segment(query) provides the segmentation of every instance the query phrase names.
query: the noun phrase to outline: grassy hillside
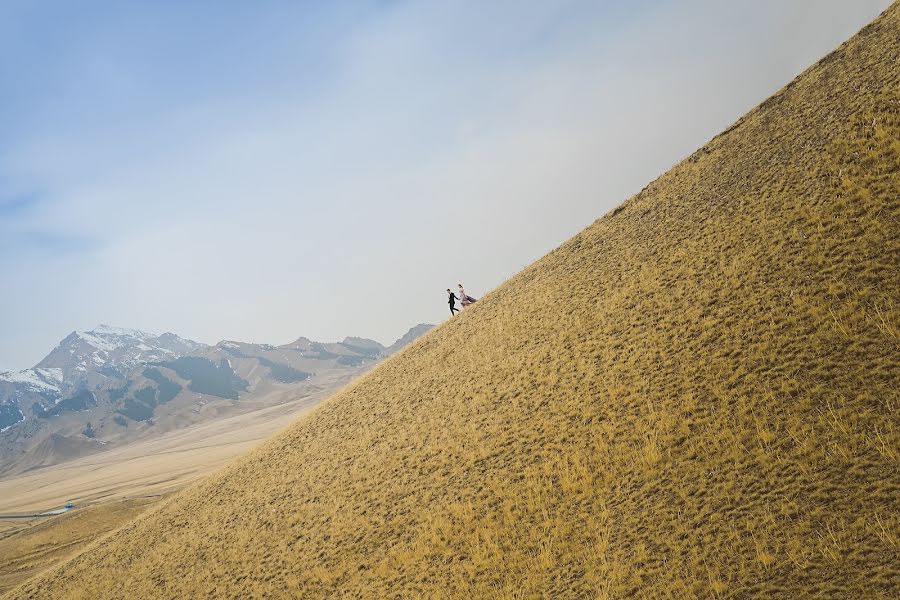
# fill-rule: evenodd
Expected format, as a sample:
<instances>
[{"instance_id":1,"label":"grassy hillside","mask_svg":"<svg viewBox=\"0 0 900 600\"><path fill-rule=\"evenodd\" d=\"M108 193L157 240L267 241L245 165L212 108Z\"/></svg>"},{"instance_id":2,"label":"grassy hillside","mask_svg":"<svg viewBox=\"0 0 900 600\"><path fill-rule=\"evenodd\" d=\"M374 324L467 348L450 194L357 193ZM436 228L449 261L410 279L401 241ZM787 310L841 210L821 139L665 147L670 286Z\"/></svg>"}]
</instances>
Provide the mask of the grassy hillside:
<instances>
[{"instance_id":1,"label":"grassy hillside","mask_svg":"<svg viewBox=\"0 0 900 600\"><path fill-rule=\"evenodd\" d=\"M0 527L7 526L8 530L0 530L0 593L8 590L44 569L79 552L96 539L128 522L156 502L157 498L140 498L102 504L79 509L51 519L36 519L32 522L20 523L10 520L0 521Z\"/></svg>"},{"instance_id":2,"label":"grassy hillside","mask_svg":"<svg viewBox=\"0 0 900 600\"><path fill-rule=\"evenodd\" d=\"M186 491L66 565L20 587L13 598L230 597L552 597L601 598L768 597L888 598L900 590L900 338L900 5L896 4L876 22L623 205L249 455Z\"/></svg>"}]
</instances>

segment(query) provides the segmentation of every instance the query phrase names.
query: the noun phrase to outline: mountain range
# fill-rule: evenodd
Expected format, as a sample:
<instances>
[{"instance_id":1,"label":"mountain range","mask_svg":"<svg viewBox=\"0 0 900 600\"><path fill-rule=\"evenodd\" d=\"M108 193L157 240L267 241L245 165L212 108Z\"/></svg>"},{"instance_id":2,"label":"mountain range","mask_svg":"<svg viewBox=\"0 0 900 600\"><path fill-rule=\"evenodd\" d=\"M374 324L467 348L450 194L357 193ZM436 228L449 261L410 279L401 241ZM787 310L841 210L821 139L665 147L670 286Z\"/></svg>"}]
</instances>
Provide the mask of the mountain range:
<instances>
[{"instance_id":1,"label":"mountain range","mask_svg":"<svg viewBox=\"0 0 900 600\"><path fill-rule=\"evenodd\" d=\"M262 397L274 387L295 386L300 394L305 389L318 389L344 380L334 374L361 371L397 351L433 326L420 323L390 346L356 336L334 343L315 342L304 337L280 346L224 340L212 346L167 333L158 335L137 330L100 325L87 332L73 331L31 369L0 373L0 474L9 474L47 465L100 450L109 443L122 443L163 430L181 427L246 408L237 406L243 400Z\"/></svg>"}]
</instances>

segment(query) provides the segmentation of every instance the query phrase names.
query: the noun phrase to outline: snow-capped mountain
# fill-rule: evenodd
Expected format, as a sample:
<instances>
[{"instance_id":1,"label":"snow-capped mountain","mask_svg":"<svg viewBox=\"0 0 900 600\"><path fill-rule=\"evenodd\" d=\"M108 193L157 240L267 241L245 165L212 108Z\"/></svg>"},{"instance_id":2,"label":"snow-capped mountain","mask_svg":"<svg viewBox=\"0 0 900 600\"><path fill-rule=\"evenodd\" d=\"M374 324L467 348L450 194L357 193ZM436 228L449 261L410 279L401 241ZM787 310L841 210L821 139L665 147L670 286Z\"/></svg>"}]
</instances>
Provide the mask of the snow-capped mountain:
<instances>
[{"instance_id":1,"label":"snow-capped mountain","mask_svg":"<svg viewBox=\"0 0 900 600\"><path fill-rule=\"evenodd\" d=\"M279 346L225 340L211 347L170 333L159 334L100 325L89 331L70 333L34 368L21 371L0 373L0 473L25 470L73 457L64 452L45 454L42 444L48 440L66 441L53 447L78 449L79 453L94 452L110 443L119 443L141 436L161 422L160 433L168 428L186 426L231 410L239 400L257 397L278 386L299 386L317 390L330 389L353 374L379 361L431 328L426 325L416 326L389 348L368 338L350 337L335 343L317 342L304 338Z\"/></svg>"},{"instance_id":2,"label":"snow-capped mountain","mask_svg":"<svg viewBox=\"0 0 900 600\"><path fill-rule=\"evenodd\" d=\"M71 384L93 372L111 376L121 376L139 365L204 351L209 346L169 333L158 335L141 331L101 325L87 332L73 331L35 367L62 369L64 381Z\"/></svg>"},{"instance_id":3,"label":"snow-capped mountain","mask_svg":"<svg viewBox=\"0 0 900 600\"><path fill-rule=\"evenodd\" d=\"M100 325L87 332L74 331L64 339L41 361L32 369L0 373L0 431L5 431L17 423L32 417L41 417L79 389L90 389L124 380L130 372L141 365L205 351L208 346L168 333L157 335L136 330Z\"/></svg>"}]
</instances>

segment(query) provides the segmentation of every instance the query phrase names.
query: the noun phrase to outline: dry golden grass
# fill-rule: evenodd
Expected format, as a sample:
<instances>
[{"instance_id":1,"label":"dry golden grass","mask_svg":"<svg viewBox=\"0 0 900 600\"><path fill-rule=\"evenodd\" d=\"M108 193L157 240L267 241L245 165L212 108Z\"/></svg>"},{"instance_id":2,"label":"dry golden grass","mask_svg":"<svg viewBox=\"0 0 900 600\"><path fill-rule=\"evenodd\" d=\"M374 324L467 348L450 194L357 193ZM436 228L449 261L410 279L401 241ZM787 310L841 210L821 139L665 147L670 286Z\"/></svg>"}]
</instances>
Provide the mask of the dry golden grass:
<instances>
[{"instance_id":1,"label":"dry golden grass","mask_svg":"<svg viewBox=\"0 0 900 600\"><path fill-rule=\"evenodd\" d=\"M156 502L159 498L146 498L111 502L75 510L56 517L28 521L20 528L14 527L19 521L2 521L8 528L0 532L0 593L5 592L37 573L78 553L94 541L132 519Z\"/></svg>"},{"instance_id":2,"label":"dry golden grass","mask_svg":"<svg viewBox=\"0 0 900 600\"><path fill-rule=\"evenodd\" d=\"M239 597L618 598L889 598L900 590L900 424L897 419L900 361L900 7L896 4L872 25L632 199L258 449L66 564L16 589L13 598Z\"/></svg>"}]
</instances>

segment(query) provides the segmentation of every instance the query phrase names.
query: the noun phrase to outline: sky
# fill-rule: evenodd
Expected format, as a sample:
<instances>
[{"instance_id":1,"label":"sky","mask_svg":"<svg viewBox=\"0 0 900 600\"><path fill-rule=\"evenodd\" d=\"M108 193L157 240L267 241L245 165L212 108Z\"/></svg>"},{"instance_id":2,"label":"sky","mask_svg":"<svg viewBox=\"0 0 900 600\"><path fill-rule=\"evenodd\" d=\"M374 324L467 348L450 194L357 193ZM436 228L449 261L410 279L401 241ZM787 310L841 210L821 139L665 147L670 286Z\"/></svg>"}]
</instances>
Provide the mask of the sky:
<instances>
[{"instance_id":1,"label":"sky","mask_svg":"<svg viewBox=\"0 0 900 600\"><path fill-rule=\"evenodd\" d=\"M0 15L0 371L32 367L72 330L87 330L101 323L161 333L167 330L209 344L224 339L284 344L300 336L331 342L352 334L391 343L414 324L449 318L445 289L463 281L470 296L483 295L635 193L864 26L891 3L887 0L815 0L457 1L233 2L2 0Z\"/></svg>"}]
</instances>

